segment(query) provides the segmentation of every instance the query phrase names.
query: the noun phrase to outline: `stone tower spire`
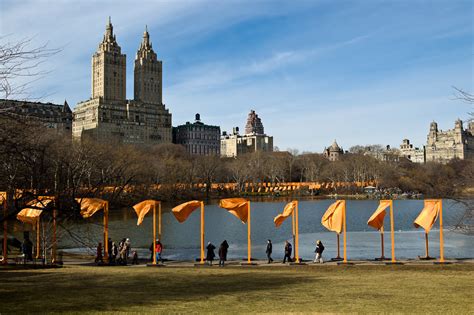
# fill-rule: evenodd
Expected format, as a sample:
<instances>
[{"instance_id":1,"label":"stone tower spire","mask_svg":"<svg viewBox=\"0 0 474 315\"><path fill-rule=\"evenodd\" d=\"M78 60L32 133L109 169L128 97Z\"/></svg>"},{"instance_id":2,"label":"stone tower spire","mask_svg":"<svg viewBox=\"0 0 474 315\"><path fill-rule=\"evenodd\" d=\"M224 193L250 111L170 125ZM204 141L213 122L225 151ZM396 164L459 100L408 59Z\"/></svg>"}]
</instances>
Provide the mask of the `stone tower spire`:
<instances>
[{"instance_id":1,"label":"stone tower spire","mask_svg":"<svg viewBox=\"0 0 474 315\"><path fill-rule=\"evenodd\" d=\"M154 52L148 31L147 26L145 26L145 30L138 50L136 55L134 73L134 100L152 104L162 104L162 61L157 59L157 54Z\"/></svg>"},{"instance_id":2,"label":"stone tower spire","mask_svg":"<svg viewBox=\"0 0 474 315\"><path fill-rule=\"evenodd\" d=\"M102 41L99 45L97 52L93 55L92 62L92 98L101 98L111 100L126 100L126 55L121 53L121 48L117 43L116 38L113 32L113 28L110 17L109 17L104 36Z\"/></svg>"}]
</instances>

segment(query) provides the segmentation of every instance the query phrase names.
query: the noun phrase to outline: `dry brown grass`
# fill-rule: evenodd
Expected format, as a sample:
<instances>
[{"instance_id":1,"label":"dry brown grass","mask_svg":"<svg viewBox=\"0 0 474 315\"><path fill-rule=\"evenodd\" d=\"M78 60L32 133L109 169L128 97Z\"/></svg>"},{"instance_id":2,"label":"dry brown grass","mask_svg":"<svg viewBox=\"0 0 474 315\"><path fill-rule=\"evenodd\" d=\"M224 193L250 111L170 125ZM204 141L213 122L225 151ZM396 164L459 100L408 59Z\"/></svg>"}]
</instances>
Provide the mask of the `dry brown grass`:
<instances>
[{"instance_id":1,"label":"dry brown grass","mask_svg":"<svg viewBox=\"0 0 474 315\"><path fill-rule=\"evenodd\" d=\"M168 313L207 312L230 313L267 312L382 313L474 313L474 264L461 264L460 265L392 266L295 266L244 268L240 267L212 268L186 268L98 267L74 266L51 270L32 270L0 271L1 287L0 291L1 313L74 312L151 312Z\"/></svg>"}]
</instances>

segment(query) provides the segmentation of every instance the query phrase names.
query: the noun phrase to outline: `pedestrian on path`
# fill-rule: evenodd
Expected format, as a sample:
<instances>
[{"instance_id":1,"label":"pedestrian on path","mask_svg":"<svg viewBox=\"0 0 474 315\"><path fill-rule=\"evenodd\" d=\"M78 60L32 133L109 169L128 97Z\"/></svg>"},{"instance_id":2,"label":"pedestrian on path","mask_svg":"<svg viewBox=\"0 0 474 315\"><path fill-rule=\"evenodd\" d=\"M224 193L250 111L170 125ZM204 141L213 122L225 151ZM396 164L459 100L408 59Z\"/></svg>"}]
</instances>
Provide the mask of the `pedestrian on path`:
<instances>
[{"instance_id":1,"label":"pedestrian on path","mask_svg":"<svg viewBox=\"0 0 474 315\"><path fill-rule=\"evenodd\" d=\"M212 266L212 262L215 257L214 249L217 248L210 242L208 242L208 244L206 248L207 250L206 260L210 266Z\"/></svg>"},{"instance_id":2,"label":"pedestrian on path","mask_svg":"<svg viewBox=\"0 0 474 315\"><path fill-rule=\"evenodd\" d=\"M156 258L156 263L160 262L163 263L162 255L163 247L162 242L161 244L160 239L157 239L156 242L155 250Z\"/></svg>"},{"instance_id":3,"label":"pedestrian on path","mask_svg":"<svg viewBox=\"0 0 474 315\"><path fill-rule=\"evenodd\" d=\"M323 254L324 248L324 247L321 241L319 240L318 239L316 243L315 254L316 252L315 256L314 263L319 262L319 263L323 263L322 252Z\"/></svg>"},{"instance_id":4,"label":"pedestrian on path","mask_svg":"<svg viewBox=\"0 0 474 315\"><path fill-rule=\"evenodd\" d=\"M102 244L103 243L99 242L97 247L97 251L95 261L95 263L99 264L103 263L102 245Z\"/></svg>"},{"instance_id":5,"label":"pedestrian on path","mask_svg":"<svg viewBox=\"0 0 474 315\"><path fill-rule=\"evenodd\" d=\"M227 259L227 254L229 246L226 240L224 240L221 244L219 248L219 266L225 267L224 266L225 262Z\"/></svg>"},{"instance_id":6,"label":"pedestrian on path","mask_svg":"<svg viewBox=\"0 0 474 315\"><path fill-rule=\"evenodd\" d=\"M284 254L283 264L284 263L286 263L286 259L288 259L288 262L292 262L291 254L292 252L292 245L287 240L285 243Z\"/></svg>"},{"instance_id":7,"label":"pedestrian on path","mask_svg":"<svg viewBox=\"0 0 474 315\"><path fill-rule=\"evenodd\" d=\"M271 264L269 263L273 262L273 260L271 256L272 254L272 243L270 239L268 239L267 243L266 252L268 260L268 264Z\"/></svg>"}]
</instances>

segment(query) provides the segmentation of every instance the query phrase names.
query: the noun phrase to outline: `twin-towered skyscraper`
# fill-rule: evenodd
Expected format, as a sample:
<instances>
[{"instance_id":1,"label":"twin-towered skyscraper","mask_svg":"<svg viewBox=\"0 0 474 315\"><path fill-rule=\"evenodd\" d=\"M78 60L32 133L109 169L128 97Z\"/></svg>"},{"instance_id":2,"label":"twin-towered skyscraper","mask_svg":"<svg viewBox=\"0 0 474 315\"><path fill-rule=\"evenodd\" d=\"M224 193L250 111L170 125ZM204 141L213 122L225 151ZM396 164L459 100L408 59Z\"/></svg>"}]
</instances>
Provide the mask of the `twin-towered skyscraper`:
<instances>
[{"instance_id":1,"label":"twin-towered skyscraper","mask_svg":"<svg viewBox=\"0 0 474 315\"><path fill-rule=\"evenodd\" d=\"M135 58L134 69L134 100L126 100L126 55L121 53L121 48L118 44L109 18L105 33L96 53L92 56L92 94L89 100L78 103L74 111L73 130L73 137L77 139L89 136L98 140L114 141L126 143L149 144L170 143L172 139L171 115L162 102L162 62L157 59L157 55L154 51L146 28Z\"/></svg>"}]
</instances>

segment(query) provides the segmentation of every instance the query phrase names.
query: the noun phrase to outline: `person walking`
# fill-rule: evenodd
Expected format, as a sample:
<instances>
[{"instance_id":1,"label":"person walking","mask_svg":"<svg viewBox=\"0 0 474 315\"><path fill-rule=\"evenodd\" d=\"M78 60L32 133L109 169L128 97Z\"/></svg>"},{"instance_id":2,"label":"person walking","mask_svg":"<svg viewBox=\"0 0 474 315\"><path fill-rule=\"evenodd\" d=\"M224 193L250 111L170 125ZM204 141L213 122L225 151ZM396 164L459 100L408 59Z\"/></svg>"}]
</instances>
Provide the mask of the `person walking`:
<instances>
[{"instance_id":1,"label":"person walking","mask_svg":"<svg viewBox=\"0 0 474 315\"><path fill-rule=\"evenodd\" d=\"M108 254L109 260L112 255L112 240L109 236L107 243Z\"/></svg>"},{"instance_id":2,"label":"person walking","mask_svg":"<svg viewBox=\"0 0 474 315\"><path fill-rule=\"evenodd\" d=\"M149 246L150 256L150 261L153 262L154 260L155 251L154 247L154 243L151 243L150 248Z\"/></svg>"},{"instance_id":3,"label":"person walking","mask_svg":"<svg viewBox=\"0 0 474 315\"><path fill-rule=\"evenodd\" d=\"M114 242L112 242L111 250L110 261L111 264L115 264L117 257L118 253L118 249L116 243Z\"/></svg>"},{"instance_id":4,"label":"person walking","mask_svg":"<svg viewBox=\"0 0 474 315\"><path fill-rule=\"evenodd\" d=\"M124 238L119 242L118 251L118 256L117 263L122 264L126 264L125 255L124 256L125 250L125 243L126 239Z\"/></svg>"},{"instance_id":5,"label":"person walking","mask_svg":"<svg viewBox=\"0 0 474 315\"><path fill-rule=\"evenodd\" d=\"M323 261L322 254L324 250L324 246L320 240L317 240L316 244L315 253L316 253L315 256L314 263L319 262L319 263L323 263Z\"/></svg>"},{"instance_id":6,"label":"person walking","mask_svg":"<svg viewBox=\"0 0 474 315\"><path fill-rule=\"evenodd\" d=\"M138 254L136 250L134 252L133 250L132 257L133 257L132 260L132 265L138 265L139 263Z\"/></svg>"},{"instance_id":7,"label":"person walking","mask_svg":"<svg viewBox=\"0 0 474 315\"><path fill-rule=\"evenodd\" d=\"M130 256L131 248L131 242L129 238L127 238L125 242L126 250L126 258L127 260Z\"/></svg>"},{"instance_id":8,"label":"person walking","mask_svg":"<svg viewBox=\"0 0 474 315\"><path fill-rule=\"evenodd\" d=\"M156 259L156 263L160 262L163 263L162 256L163 245L162 244L158 238L156 241L155 251Z\"/></svg>"},{"instance_id":9,"label":"person walking","mask_svg":"<svg viewBox=\"0 0 474 315\"><path fill-rule=\"evenodd\" d=\"M126 260L128 259L127 252L127 245L124 238L124 240L121 242L121 246L119 248L119 263L122 265L127 265L128 261Z\"/></svg>"},{"instance_id":10,"label":"person walking","mask_svg":"<svg viewBox=\"0 0 474 315\"><path fill-rule=\"evenodd\" d=\"M224 266L225 262L227 259L227 254L229 246L226 240L224 240L221 244L219 248L219 266L225 267Z\"/></svg>"},{"instance_id":11,"label":"person walking","mask_svg":"<svg viewBox=\"0 0 474 315\"><path fill-rule=\"evenodd\" d=\"M208 242L208 244L206 248L207 250L206 261L208 262L209 266L212 266L212 262L215 256L214 250L216 247L210 242Z\"/></svg>"},{"instance_id":12,"label":"person walking","mask_svg":"<svg viewBox=\"0 0 474 315\"><path fill-rule=\"evenodd\" d=\"M267 244L266 250L266 254L268 259L268 264L271 264L269 263L273 262L273 260L271 256L272 254L272 243L270 239L268 239Z\"/></svg>"},{"instance_id":13,"label":"person walking","mask_svg":"<svg viewBox=\"0 0 474 315\"><path fill-rule=\"evenodd\" d=\"M285 241L284 256L283 263L286 263L286 259L288 259L288 262L291 262L292 260L291 256L292 250L292 244L287 241Z\"/></svg>"},{"instance_id":14,"label":"person walking","mask_svg":"<svg viewBox=\"0 0 474 315\"><path fill-rule=\"evenodd\" d=\"M97 247L97 251L95 261L95 263L99 264L103 263L102 245L102 244L103 243L99 242Z\"/></svg>"},{"instance_id":15,"label":"person walking","mask_svg":"<svg viewBox=\"0 0 474 315\"><path fill-rule=\"evenodd\" d=\"M33 244L31 240L30 241L29 236L24 238L24 242L22 244L22 252L24 256L24 262L29 261L33 261Z\"/></svg>"}]
</instances>

